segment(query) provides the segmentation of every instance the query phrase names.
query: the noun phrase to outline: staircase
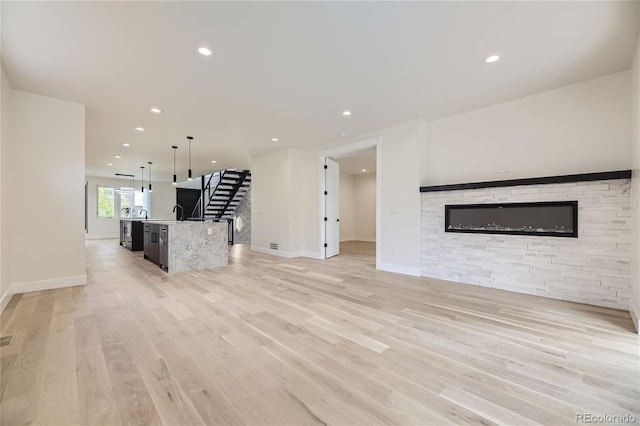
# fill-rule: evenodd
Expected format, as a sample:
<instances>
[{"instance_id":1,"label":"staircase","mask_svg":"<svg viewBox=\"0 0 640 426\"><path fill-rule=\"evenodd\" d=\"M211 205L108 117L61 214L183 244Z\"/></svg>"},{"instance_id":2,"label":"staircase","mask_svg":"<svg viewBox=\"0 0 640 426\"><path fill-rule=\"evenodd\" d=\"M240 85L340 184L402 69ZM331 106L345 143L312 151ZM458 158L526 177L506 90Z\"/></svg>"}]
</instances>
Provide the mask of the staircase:
<instances>
[{"instance_id":1,"label":"staircase","mask_svg":"<svg viewBox=\"0 0 640 426\"><path fill-rule=\"evenodd\" d=\"M201 217L201 220L214 220L219 221L233 219L236 208L250 188L251 180L251 174L250 170L229 169L216 172L209 176L200 200L196 208L199 212L194 211L193 217ZM204 208L200 211L203 201L204 199ZM200 212L203 212L203 219Z\"/></svg>"}]
</instances>

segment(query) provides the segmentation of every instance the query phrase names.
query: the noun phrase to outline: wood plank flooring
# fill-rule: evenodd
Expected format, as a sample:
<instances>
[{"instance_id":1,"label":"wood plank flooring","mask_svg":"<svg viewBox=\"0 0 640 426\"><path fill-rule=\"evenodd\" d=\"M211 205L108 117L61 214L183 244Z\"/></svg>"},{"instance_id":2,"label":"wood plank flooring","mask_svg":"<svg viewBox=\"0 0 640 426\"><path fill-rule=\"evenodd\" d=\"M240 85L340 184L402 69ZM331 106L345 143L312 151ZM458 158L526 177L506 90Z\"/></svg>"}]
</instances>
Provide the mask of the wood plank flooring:
<instances>
[{"instance_id":1,"label":"wood plank flooring","mask_svg":"<svg viewBox=\"0 0 640 426\"><path fill-rule=\"evenodd\" d=\"M86 243L88 285L14 296L1 316L0 424L160 424L171 425L214 424L296 425L311 424L512 424L575 424L576 413L640 416L639 339L626 312L458 284L375 271L375 244L358 242L341 243L342 254L326 261L281 258L250 252L246 246L234 246L230 252L231 265L216 270L168 275L142 258L142 252L132 253L111 241L90 241Z\"/></svg>"}]
</instances>

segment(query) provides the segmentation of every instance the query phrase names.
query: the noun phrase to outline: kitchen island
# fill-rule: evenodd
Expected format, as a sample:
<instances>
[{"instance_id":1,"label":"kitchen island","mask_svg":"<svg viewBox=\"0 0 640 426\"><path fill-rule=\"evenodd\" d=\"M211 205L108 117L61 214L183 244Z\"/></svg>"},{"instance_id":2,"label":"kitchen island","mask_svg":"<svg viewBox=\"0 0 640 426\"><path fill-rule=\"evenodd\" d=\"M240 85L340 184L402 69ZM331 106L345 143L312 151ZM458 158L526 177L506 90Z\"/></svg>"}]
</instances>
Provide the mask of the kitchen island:
<instances>
[{"instance_id":1,"label":"kitchen island","mask_svg":"<svg viewBox=\"0 0 640 426\"><path fill-rule=\"evenodd\" d=\"M170 273L208 269L228 265L228 226L226 222L176 221L150 221L144 221L144 258L158 265Z\"/></svg>"},{"instance_id":2,"label":"kitchen island","mask_svg":"<svg viewBox=\"0 0 640 426\"><path fill-rule=\"evenodd\" d=\"M143 250L143 226L141 218L124 218L120 220L120 245L132 251L138 251Z\"/></svg>"}]
</instances>

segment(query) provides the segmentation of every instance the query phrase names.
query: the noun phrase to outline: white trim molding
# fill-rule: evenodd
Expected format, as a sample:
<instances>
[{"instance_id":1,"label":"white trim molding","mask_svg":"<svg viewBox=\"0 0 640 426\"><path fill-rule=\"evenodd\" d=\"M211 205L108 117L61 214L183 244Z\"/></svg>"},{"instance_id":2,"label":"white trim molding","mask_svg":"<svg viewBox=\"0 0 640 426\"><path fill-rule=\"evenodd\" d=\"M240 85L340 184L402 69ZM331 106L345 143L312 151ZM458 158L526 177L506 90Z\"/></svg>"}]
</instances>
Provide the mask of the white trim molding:
<instances>
[{"instance_id":1,"label":"white trim molding","mask_svg":"<svg viewBox=\"0 0 640 426\"><path fill-rule=\"evenodd\" d=\"M327 158L344 156L359 151L375 147L376 149L376 236L381 235L382 201L381 191L382 185L382 153L383 137L379 135L323 150L318 152L320 176L319 181L319 196L320 200L319 205L320 210L319 217L319 247L320 259L325 259L324 242L325 244L324 225L323 219L325 207L324 190L324 180L322 176L324 165L324 159ZM376 269L380 269L382 255L381 244L376 244Z\"/></svg>"},{"instance_id":2,"label":"white trim molding","mask_svg":"<svg viewBox=\"0 0 640 426\"><path fill-rule=\"evenodd\" d=\"M3 295L0 301L0 312L4 310L13 295L23 293L55 289L74 286L85 285L87 284L87 275L81 275L79 276L74 276L59 278L44 280L26 282L14 283L10 286L9 290Z\"/></svg>"},{"instance_id":3,"label":"white trim molding","mask_svg":"<svg viewBox=\"0 0 640 426\"><path fill-rule=\"evenodd\" d=\"M12 287L10 287L0 300L0 312L2 312L5 308L11 299L14 293Z\"/></svg>"},{"instance_id":4,"label":"white trim molding","mask_svg":"<svg viewBox=\"0 0 640 426\"><path fill-rule=\"evenodd\" d=\"M287 258L292 258L299 257L303 256L303 252L299 251L291 252L280 251L280 250L266 248L252 245L250 250L265 254L277 256Z\"/></svg>"},{"instance_id":5,"label":"white trim molding","mask_svg":"<svg viewBox=\"0 0 640 426\"><path fill-rule=\"evenodd\" d=\"M317 252L307 251L303 251L301 255L303 257L311 258L313 259L322 260L321 254Z\"/></svg>"},{"instance_id":6,"label":"white trim molding","mask_svg":"<svg viewBox=\"0 0 640 426\"><path fill-rule=\"evenodd\" d=\"M415 267L405 266L387 263L382 263L382 262L378 264L376 269L383 271L413 276L419 277L423 274L420 267Z\"/></svg>"},{"instance_id":7,"label":"white trim molding","mask_svg":"<svg viewBox=\"0 0 640 426\"><path fill-rule=\"evenodd\" d=\"M59 278L44 280L26 282L16 283L13 284L10 291L13 291L14 294L54 289L87 284L87 275L81 275L79 276L74 276Z\"/></svg>"},{"instance_id":8,"label":"white trim molding","mask_svg":"<svg viewBox=\"0 0 640 426\"><path fill-rule=\"evenodd\" d=\"M631 316L632 321L636 331L636 333L640 334L640 316L638 310L635 305L635 301L631 298L629 304L629 309L628 309Z\"/></svg>"}]
</instances>

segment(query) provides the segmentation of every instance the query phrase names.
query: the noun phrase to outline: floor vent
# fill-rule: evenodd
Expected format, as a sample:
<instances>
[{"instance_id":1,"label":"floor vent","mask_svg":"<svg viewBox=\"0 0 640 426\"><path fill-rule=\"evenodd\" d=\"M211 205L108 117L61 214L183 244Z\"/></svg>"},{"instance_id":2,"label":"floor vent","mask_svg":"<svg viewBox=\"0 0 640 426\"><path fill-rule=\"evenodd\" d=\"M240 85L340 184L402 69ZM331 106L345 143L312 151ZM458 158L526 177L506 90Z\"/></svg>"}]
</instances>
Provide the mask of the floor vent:
<instances>
[{"instance_id":1,"label":"floor vent","mask_svg":"<svg viewBox=\"0 0 640 426\"><path fill-rule=\"evenodd\" d=\"M10 345L14 336L15 335L7 335L9 336L4 336L0 337L0 346L6 346Z\"/></svg>"},{"instance_id":2,"label":"floor vent","mask_svg":"<svg viewBox=\"0 0 640 426\"><path fill-rule=\"evenodd\" d=\"M278 248L278 244L276 243L270 243L270 249L272 249L277 250Z\"/></svg>"}]
</instances>

